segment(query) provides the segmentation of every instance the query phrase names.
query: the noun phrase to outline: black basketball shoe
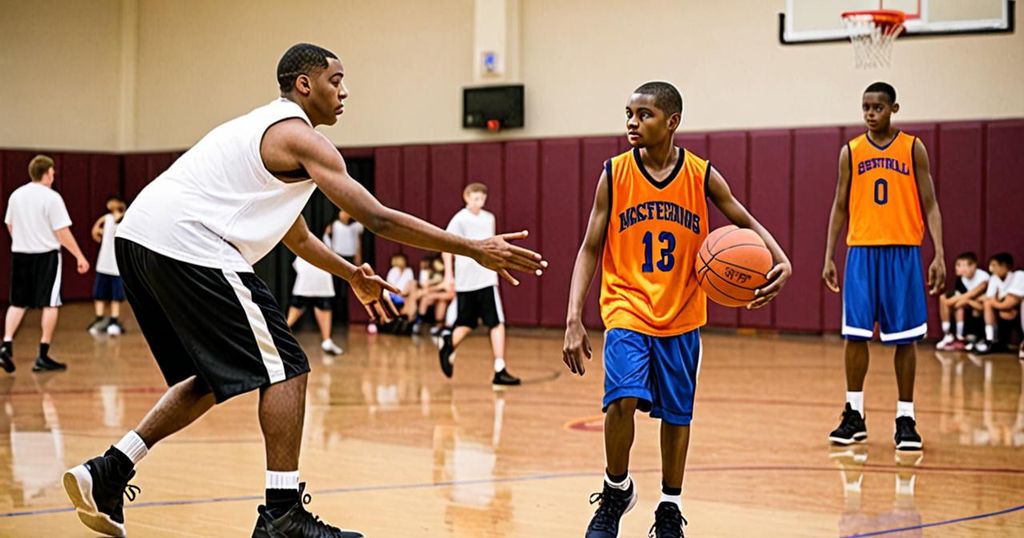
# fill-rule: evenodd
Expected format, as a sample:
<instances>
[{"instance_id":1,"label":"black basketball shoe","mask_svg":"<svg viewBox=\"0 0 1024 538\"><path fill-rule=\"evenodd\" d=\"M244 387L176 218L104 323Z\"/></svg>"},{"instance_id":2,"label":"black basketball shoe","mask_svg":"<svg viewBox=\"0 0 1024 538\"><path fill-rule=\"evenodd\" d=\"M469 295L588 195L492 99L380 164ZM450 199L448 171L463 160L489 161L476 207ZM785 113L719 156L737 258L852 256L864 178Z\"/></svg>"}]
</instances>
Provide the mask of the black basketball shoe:
<instances>
[{"instance_id":1,"label":"black basketball shoe","mask_svg":"<svg viewBox=\"0 0 1024 538\"><path fill-rule=\"evenodd\" d=\"M663 502L658 505L655 514L655 521L649 532L649 538L683 538L686 522L681 513L677 504L670 502Z\"/></svg>"},{"instance_id":2,"label":"black basketball shoe","mask_svg":"<svg viewBox=\"0 0 1024 538\"><path fill-rule=\"evenodd\" d=\"M123 465L110 451L117 450L112 447L104 455L90 460L65 472L63 476L63 485L71 501L75 507L79 518L88 528L107 536L124 537L125 532L123 508L124 502L123 496L127 496L131 502L142 489L134 485L129 485L128 481L136 474L134 470L125 470Z\"/></svg>"},{"instance_id":3,"label":"black basketball shoe","mask_svg":"<svg viewBox=\"0 0 1024 538\"><path fill-rule=\"evenodd\" d=\"M492 384L498 386L517 386L521 384L520 378L514 376L509 373L506 368L495 374L492 381Z\"/></svg>"},{"instance_id":4,"label":"black basketball shoe","mask_svg":"<svg viewBox=\"0 0 1024 538\"><path fill-rule=\"evenodd\" d=\"M258 509L258 518L251 538L364 538L363 534L355 531L345 530L334 527L320 520L320 518L305 510L303 505L309 503L311 499L310 494L304 494L305 483L299 483L299 492L301 501L296 503L290 510L283 515L275 519L262 504Z\"/></svg>"},{"instance_id":5,"label":"black basketball shoe","mask_svg":"<svg viewBox=\"0 0 1024 538\"><path fill-rule=\"evenodd\" d=\"M442 333L441 340L441 344L439 350L439 360L442 371L447 378L452 378L454 366L451 356L454 352L454 347L451 333L447 333Z\"/></svg>"},{"instance_id":6,"label":"black basketball shoe","mask_svg":"<svg viewBox=\"0 0 1024 538\"><path fill-rule=\"evenodd\" d=\"M47 357L41 356L37 357L33 367L33 372L56 371L66 370L67 368L66 364L58 362L47 356Z\"/></svg>"},{"instance_id":7,"label":"black basketball shoe","mask_svg":"<svg viewBox=\"0 0 1024 538\"><path fill-rule=\"evenodd\" d=\"M0 366L5 372L9 373L13 373L16 369L14 361L12 356L10 352L5 345L4 347L0 347Z\"/></svg>"},{"instance_id":8,"label":"black basketball shoe","mask_svg":"<svg viewBox=\"0 0 1024 538\"><path fill-rule=\"evenodd\" d=\"M618 538L619 524L623 515L628 512L636 505L638 498L635 492L635 485L631 482L627 490L616 489L605 482L601 493L595 493L590 496L590 504L600 503L587 529L585 538Z\"/></svg>"},{"instance_id":9,"label":"black basketball shoe","mask_svg":"<svg viewBox=\"0 0 1024 538\"><path fill-rule=\"evenodd\" d=\"M916 429L916 423L913 418L906 416L896 417L894 440L897 450L917 451L922 449L922 440Z\"/></svg>"},{"instance_id":10,"label":"black basketball shoe","mask_svg":"<svg viewBox=\"0 0 1024 538\"><path fill-rule=\"evenodd\" d=\"M833 443L844 445L848 445L867 440L867 435L866 426L863 418L859 412L853 409L849 403L846 403L845 409L842 415L842 421L840 425L829 434L829 440Z\"/></svg>"}]
</instances>

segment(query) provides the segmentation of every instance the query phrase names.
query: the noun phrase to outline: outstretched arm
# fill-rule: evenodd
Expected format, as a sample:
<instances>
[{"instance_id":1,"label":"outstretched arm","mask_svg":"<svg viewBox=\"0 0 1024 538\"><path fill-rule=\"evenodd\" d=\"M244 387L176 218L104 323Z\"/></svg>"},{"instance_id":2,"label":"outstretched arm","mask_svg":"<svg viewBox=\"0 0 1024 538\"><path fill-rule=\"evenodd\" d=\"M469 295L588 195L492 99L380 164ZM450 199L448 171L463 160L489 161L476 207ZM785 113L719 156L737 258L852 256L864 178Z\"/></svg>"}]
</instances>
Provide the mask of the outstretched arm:
<instances>
[{"instance_id":1,"label":"outstretched arm","mask_svg":"<svg viewBox=\"0 0 1024 538\"><path fill-rule=\"evenodd\" d=\"M585 372L584 357L589 360L593 354L582 319L585 301L596 270L598 258L605 240L610 209L608 186L610 180L607 176L606 172L602 172L595 195L592 210L583 242L579 250L574 264L569 294L563 352L563 361L572 373L582 376Z\"/></svg>"},{"instance_id":2,"label":"outstretched arm","mask_svg":"<svg viewBox=\"0 0 1024 538\"><path fill-rule=\"evenodd\" d=\"M838 167L838 181L829 220L824 265L822 275L823 281L830 290L836 293L840 292L837 270L834 262L835 248L843 225L848 219L848 205L851 180L851 158L848 145L844 145L840 152Z\"/></svg>"},{"instance_id":3,"label":"outstretched arm","mask_svg":"<svg viewBox=\"0 0 1024 538\"><path fill-rule=\"evenodd\" d=\"M755 291L756 299L746 306L749 310L762 307L772 300L779 292L792 273L792 267L787 256L770 232L753 217L745 207L733 195L725 179L720 175L716 169L712 168L709 175L708 195L712 201L730 222L742 228L749 228L759 235L772 255L774 263L773 267L766 276L767 285Z\"/></svg>"},{"instance_id":4,"label":"outstretched arm","mask_svg":"<svg viewBox=\"0 0 1024 538\"><path fill-rule=\"evenodd\" d=\"M945 286L946 270L944 260L944 249L942 235L942 221L934 190L933 180L930 174L930 164L927 151L921 139L916 139L913 148L913 154L917 184L921 206L926 215L927 223L935 252L935 256L928 269L928 280L929 294L934 295L939 294Z\"/></svg>"},{"instance_id":5,"label":"outstretched arm","mask_svg":"<svg viewBox=\"0 0 1024 538\"><path fill-rule=\"evenodd\" d=\"M512 245L508 241L526 238L527 232L500 235L484 240L472 240L456 236L413 216L384 206L348 174L344 160L328 139L299 120L286 120L271 127L265 135L261 147L261 154L270 169L270 162L284 170L302 167L330 200L376 234L395 241L429 250L455 253L472 257L483 265L495 271L515 285L519 282L509 274L510 270L531 272L539 275L546 264L538 253Z\"/></svg>"}]
</instances>

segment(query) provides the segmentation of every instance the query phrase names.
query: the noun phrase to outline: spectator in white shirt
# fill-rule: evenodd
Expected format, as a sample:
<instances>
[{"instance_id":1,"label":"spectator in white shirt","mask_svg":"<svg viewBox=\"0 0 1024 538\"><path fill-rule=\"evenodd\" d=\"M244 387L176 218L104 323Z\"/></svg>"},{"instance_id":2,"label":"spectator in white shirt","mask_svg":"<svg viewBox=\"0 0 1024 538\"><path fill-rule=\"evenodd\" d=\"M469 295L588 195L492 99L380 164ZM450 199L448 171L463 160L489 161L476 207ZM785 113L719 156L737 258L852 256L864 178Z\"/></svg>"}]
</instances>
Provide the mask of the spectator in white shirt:
<instances>
[{"instance_id":1,"label":"spectator in white shirt","mask_svg":"<svg viewBox=\"0 0 1024 538\"><path fill-rule=\"evenodd\" d=\"M983 303L985 322L985 340L977 344L974 349L975 353L984 354L999 350L999 335L998 326L1001 321L1012 323L1013 330L1016 330L1016 321L1020 313L1021 302L1024 298L1024 271L1013 269L1014 260L1011 254L1003 252L994 255L990 258L989 267L991 275L986 296Z\"/></svg>"},{"instance_id":2,"label":"spectator in white shirt","mask_svg":"<svg viewBox=\"0 0 1024 538\"><path fill-rule=\"evenodd\" d=\"M982 299L987 289L990 273L978 268L977 255L973 252L964 252L957 256L955 263L955 268L957 279L953 290L947 294L939 296L939 308L944 338L936 345L937 349L950 351L965 349L964 332L965 318L969 315L974 318L982 315L983 311ZM952 329L951 317L955 317L955 334Z\"/></svg>"},{"instance_id":3,"label":"spectator in white shirt","mask_svg":"<svg viewBox=\"0 0 1024 538\"><path fill-rule=\"evenodd\" d=\"M335 252L358 267L363 264L362 237L364 230L363 225L353 219L351 215L342 210L338 214L338 218L326 226L324 240L331 248ZM338 277L333 277L333 283L338 296L336 303L339 311L337 316L345 323L349 322L348 301L348 285L346 281ZM372 333L376 332L376 327L371 323L369 327Z\"/></svg>"}]
</instances>

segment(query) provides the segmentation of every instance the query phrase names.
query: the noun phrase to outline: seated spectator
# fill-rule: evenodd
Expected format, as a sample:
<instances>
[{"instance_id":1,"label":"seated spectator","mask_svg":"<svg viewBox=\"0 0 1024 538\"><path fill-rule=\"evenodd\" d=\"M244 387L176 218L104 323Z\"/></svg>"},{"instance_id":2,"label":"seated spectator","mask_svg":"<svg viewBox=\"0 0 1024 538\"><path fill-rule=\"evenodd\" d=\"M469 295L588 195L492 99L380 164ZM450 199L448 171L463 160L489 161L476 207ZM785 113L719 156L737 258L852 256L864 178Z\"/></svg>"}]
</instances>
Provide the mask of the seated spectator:
<instances>
[{"instance_id":1,"label":"seated spectator","mask_svg":"<svg viewBox=\"0 0 1024 538\"><path fill-rule=\"evenodd\" d=\"M320 331L321 343L321 350L331 355L340 355L344 351L333 342L331 335L332 325L332 300L335 294L331 274L311 264L302 258L296 257L293 266L296 272L296 278L293 289L290 305L287 316L287 323L290 328L300 319L307 308L313 306L314 316Z\"/></svg>"},{"instance_id":2,"label":"seated spectator","mask_svg":"<svg viewBox=\"0 0 1024 538\"><path fill-rule=\"evenodd\" d=\"M948 294L939 297L939 309L944 337L937 345L937 349L946 351L963 350L965 346L964 328L966 319L979 319L983 314L983 306L981 301L987 289L990 274L979 268L976 253L966 252L957 256L955 263L956 280L954 288ZM955 334L952 328L951 318L955 318Z\"/></svg>"},{"instance_id":3,"label":"seated spectator","mask_svg":"<svg viewBox=\"0 0 1024 538\"><path fill-rule=\"evenodd\" d=\"M980 354L1001 351L1010 340L1009 336L1003 336L1001 332L1008 334L1017 330L1021 303L1024 298L1024 271L1013 271L1013 256L1006 252L993 255L989 262L989 268L991 275L986 296L983 301L985 324L985 340L980 342L975 346L974 351ZM1001 326L1007 330L1000 331Z\"/></svg>"},{"instance_id":4,"label":"seated spectator","mask_svg":"<svg viewBox=\"0 0 1024 538\"><path fill-rule=\"evenodd\" d=\"M385 332L392 332L400 334L408 333L416 314L416 281L413 271L408 265L408 258L403 254L399 253L391 256L391 266L386 277L387 282L400 290L399 294L389 292L392 302L400 316L385 328Z\"/></svg>"},{"instance_id":5,"label":"seated spectator","mask_svg":"<svg viewBox=\"0 0 1024 538\"><path fill-rule=\"evenodd\" d=\"M420 278L421 286L418 312L420 322L432 324L431 335L436 336L444 327L444 320L448 306L455 297L454 289L444 286L444 262L440 256L431 256L429 260L429 267L426 278L421 270Z\"/></svg>"}]
</instances>

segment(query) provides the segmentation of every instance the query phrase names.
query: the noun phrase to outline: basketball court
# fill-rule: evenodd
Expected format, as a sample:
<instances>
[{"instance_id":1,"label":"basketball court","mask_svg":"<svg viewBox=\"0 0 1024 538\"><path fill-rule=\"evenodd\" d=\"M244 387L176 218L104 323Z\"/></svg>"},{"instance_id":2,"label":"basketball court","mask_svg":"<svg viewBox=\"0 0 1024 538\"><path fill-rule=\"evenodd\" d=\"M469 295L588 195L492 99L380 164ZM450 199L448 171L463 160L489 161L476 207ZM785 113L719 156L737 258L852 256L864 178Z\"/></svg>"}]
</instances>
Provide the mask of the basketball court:
<instances>
[{"instance_id":1,"label":"basketball court","mask_svg":"<svg viewBox=\"0 0 1024 538\"><path fill-rule=\"evenodd\" d=\"M339 126L319 129L345 157L350 175L383 203L442 227L461 206L463 187L481 181L499 232L530 230L522 246L542 252L550 264L543 277L523 276L520 288L502 283L498 307L509 328L505 361L522 386L492 386L492 352L485 330L476 330L457 350L451 380L438 367L439 340L428 333L380 334L350 292L333 300L333 340L345 353L330 355L308 319L295 334L310 362L299 468L313 512L328 522L375 537L581 537L591 521L605 475L603 327L595 278L582 315L594 353L585 376L573 375L562 360L570 279L604 161L629 149L622 127L622 100L643 80L672 79L686 103L675 145L709 160L792 260L792 276L778 298L761 311L712 305L700 334L699 378L682 493L686 537L1024 537L1024 348L989 354L935 350L942 335L934 297L927 297L926 339L918 343L913 409L924 450L893 449L898 392L892 348L873 341L864 399L867 443L830 444L846 391L842 299L823 285L821 264L840 148L865 131L860 101L864 86L883 79L897 87L902 110L893 123L926 145L943 225L948 290L954 281L954 256L975 251L983 269L996 252L1012 253L1024 266L1024 156L1024 49L1016 0L656 1L647 5L602 1L473 0L358 2L315 0L295 6L258 1L51 0L38 5L0 0L0 54L14 80L0 98L0 199L27 181L24 169L37 152L55 156L56 183L87 259L98 258L89 230L108 194L120 193L129 204L211 128L277 96L272 65L288 45L309 41L335 50L352 93ZM40 337L40 311L30 309L17 335L16 373L0 373L0 537L90 537L64 491L63 472L94 457L137 425L168 389L135 317L126 305L121 335L91 334L93 273L75 274L74 258L63 256L61 316L52 349L68 371L32 372L31 356ZM156 446L137 466L123 510L129 537L252 536L268 466L255 391L232 398ZM647 537L661 492L660 422L639 412L628 470L640 499L621 524L621 537ZM285 309L295 280L291 253L281 244L253 268ZM431 254L366 232L359 242L363 259L384 276L393 254L404 254L414 270ZM318 190L301 211L314 235L333 224L338 208ZM7 307L12 249L0 244L0 301ZM702 280L730 263L709 252L696 273ZM708 201L707 232L729 223ZM672 269L652 256L649 236L644 272ZM758 274L765 276L774 263L762 242ZM680 221L697 231L695 215L672 203ZM926 269L935 249L926 238L920 252ZM841 276L847 250L842 237L835 257ZM208 312L211 331L226 312Z\"/></svg>"}]
</instances>

